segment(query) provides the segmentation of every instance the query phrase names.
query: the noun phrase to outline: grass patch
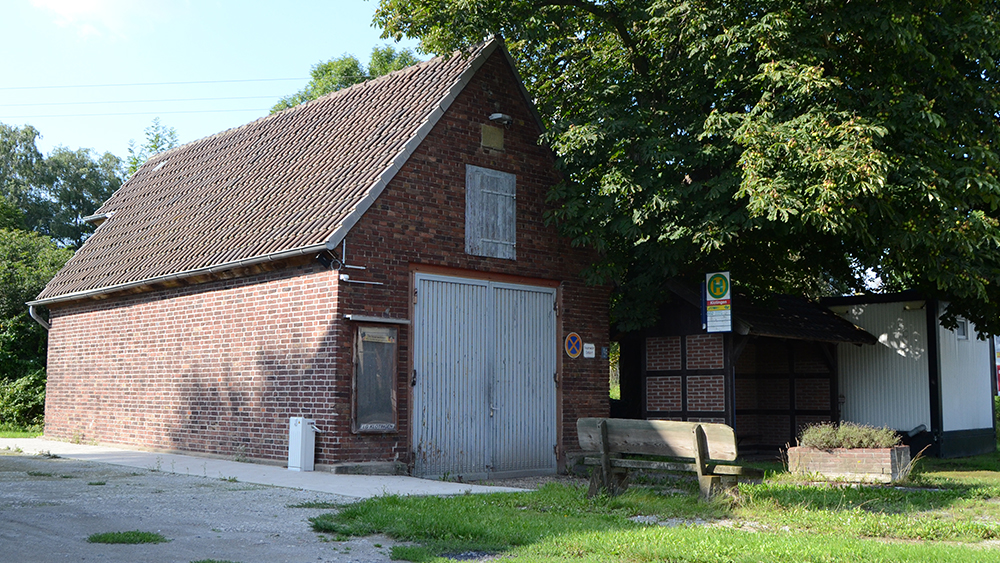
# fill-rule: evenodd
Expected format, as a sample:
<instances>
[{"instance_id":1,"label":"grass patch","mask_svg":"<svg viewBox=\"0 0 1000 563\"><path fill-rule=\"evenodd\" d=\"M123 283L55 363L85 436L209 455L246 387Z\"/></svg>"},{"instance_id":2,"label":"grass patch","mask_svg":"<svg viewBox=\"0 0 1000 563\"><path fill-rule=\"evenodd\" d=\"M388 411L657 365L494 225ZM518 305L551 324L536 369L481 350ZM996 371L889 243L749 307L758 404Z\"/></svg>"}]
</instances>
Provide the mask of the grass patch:
<instances>
[{"instance_id":1,"label":"grass patch","mask_svg":"<svg viewBox=\"0 0 1000 563\"><path fill-rule=\"evenodd\" d=\"M288 508L320 509L338 509L345 505L338 503L313 501L311 502L307 502L291 505L287 505Z\"/></svg>"},{"instance_id":2,"label":"grass patch","mask_svg":"<svg viewBox=\"0 0 1000 563\"><path fill-rule=\"evenodd\" d=\"M35 477L53 477L54 475L55 474L49 472L33 471L26 471L27 475Z\"/></svg>"},{"instance_id":3,"label":"grass patch","mask_svg":"<svg viewBox=\"0 0 1000 563\"><path fill-rule=\"evenodd\" d=\"M106 485L106 481L93 481L86 483L90 486L102 486Z\"/></svg>"},{"instance_id":4,"label":"grass patch","mask_svg":"<svg viewBox=\"0 0 1000 563\"><path fill-rule=\"evenodd\" d=\"M7 423L0 423L0 438L34 438L42 435L44 429L42 425L35 425L26 427Z\"/></svg>"},{"instance_id":5,"label":"grass patch","mask_svg":"<svg viewBox=\"0 0 1000 563\"><path fill-rule=\"evenodd\" d=\"M392 547L392 558L413 561L444 561L441 555L471 552L501 553L506 561L645 562L658 561L712 563L771 561L862 562L929 561L967 562L1000 559L980 541L1000 539L1000 453L961 460L921 460L906 488L881 486L865 487L812 486L788 480L776 464L758 464L768 472L763 484L740 484L738 496L700 501L694 481L688 478L649 487L635 487L622 496L587 499L583 488L552 484L534 492L460 496L447 498L383 496L336 508L341 511L309 519L316 531L342 537L383 533L397 540L418 545Z\"/></svg>"},{"instance_id":6,"label":"grass patch","mask_svg":"<svg viewBox=\"0 0 1000 563\"><path fill-rule=\"evenodd\" d=\"M159 533L137 531L115 532L99 533L90 535L87 540L90 543L115 544L153 544L171 541Z\"/></svg>"}]
</instances>

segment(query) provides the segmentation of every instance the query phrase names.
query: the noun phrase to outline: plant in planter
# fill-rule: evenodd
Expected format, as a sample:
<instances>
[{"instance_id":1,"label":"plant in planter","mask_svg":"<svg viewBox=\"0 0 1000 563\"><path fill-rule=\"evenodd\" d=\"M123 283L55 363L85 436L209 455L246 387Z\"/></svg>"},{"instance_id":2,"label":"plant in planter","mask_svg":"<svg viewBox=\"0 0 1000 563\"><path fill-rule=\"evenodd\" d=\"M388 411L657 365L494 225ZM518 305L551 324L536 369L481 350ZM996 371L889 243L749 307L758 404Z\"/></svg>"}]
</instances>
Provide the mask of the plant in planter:
<instances>
[{"instance_id":1,"label":"plant in planter","mask_svg":"<svg viewBox=\"0 0 1000 563\"><path fill-rule=\"evenodd\" d=\"M888 428L878 428L845 422L840 424L826 423L808 426L804 428L798 440L799 446L788 449L789 471L795 474L816 474L826 478L851 482L877 482L886 483L900 481L907 477L911 468L910 452L909 447L900 444L901 440L896 432Z\"/></svg>"}]
</instances>

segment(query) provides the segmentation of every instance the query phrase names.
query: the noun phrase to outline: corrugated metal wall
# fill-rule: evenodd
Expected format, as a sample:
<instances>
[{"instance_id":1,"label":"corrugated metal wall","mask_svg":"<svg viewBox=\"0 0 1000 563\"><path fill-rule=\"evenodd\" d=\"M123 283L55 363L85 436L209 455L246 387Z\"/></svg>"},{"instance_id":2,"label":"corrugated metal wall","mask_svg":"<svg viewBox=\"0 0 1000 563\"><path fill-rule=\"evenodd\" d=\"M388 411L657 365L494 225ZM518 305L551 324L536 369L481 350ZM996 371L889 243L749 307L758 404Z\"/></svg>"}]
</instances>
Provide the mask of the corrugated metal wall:
<instances>
[{"instance_id":1,"label":"corrugated metal wall","mask_svg":"<svg viewBox=\"0 0 1000 563\"><path fill-rule=\"evenodd\" d=\"M879 341L875 346L857 346L842 344L837 347L840 372L840 392L843 397L842 420L877 426L886 426L900 430L910 430L922 424L931 429L926 313L923 309L906 309L904 303L852 305L843 316L877 337Z\"/></svg>"},{"instance_id":2,"label":"corrugated metal wall","mask_svg":"<svg viewBox=\"0 0 1000 563\"><path fill-rule=\"evenodd\" d=\"M417 380L414 390L414 413L415 475L427 477L457 476L466 479L547 473L556 471L556 393L554 380L557 348L553 289L417 274L417 302L414 309L414 364Z\"/></svg>"},{"instance_id":3,"label":"corrugated metal wall","mask_svg":"<svg viewBox=\"0 0 1000 563\"><path fill-rule=\"evenodd\" d=\"M992 398L993 372L993 360L990 353L990 341L977 339L974 325L968 322L967 338L959 338L955 332L939 326L938 337L940 353L942 402L942 431L951 431L993 428Z\"/></svg>"}]
</instances>

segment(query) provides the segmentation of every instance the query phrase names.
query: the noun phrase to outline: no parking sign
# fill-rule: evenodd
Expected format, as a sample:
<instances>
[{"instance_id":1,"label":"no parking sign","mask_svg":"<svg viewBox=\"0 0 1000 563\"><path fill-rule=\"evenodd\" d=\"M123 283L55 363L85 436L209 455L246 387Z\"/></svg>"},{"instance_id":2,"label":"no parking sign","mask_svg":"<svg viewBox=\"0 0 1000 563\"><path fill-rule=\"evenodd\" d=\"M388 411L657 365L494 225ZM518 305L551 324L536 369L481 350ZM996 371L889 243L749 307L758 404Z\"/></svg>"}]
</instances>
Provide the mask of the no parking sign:
<instances>
[{"instance_id":1,"label":"no parking sign","mask_svg":"<svg viewBox=\"0 0 1000 563\"><path fill-rule=\"evenodd\" d=\"M576 358L581 355L583 348L583 342L581 337L576 332L571 332L566 336L564 349L567 355L572 358Z\"/></svg>"}]
</instances>

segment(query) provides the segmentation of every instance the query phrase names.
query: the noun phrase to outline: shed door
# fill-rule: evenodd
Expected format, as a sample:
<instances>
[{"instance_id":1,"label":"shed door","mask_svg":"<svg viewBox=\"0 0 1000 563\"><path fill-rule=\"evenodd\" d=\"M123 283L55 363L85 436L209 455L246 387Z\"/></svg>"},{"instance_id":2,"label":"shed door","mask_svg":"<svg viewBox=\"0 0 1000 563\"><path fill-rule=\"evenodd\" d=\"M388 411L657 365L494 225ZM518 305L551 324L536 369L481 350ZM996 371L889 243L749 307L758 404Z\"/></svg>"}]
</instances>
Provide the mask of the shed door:
<instances>
[{"instance_id":1,"label":"shed door","mask_svg":"<svg viewBox=\"0 0 1000 563\"><path fill-rule=\"evenodd\" d=\"M416 278L416 303L414 309L414 365L416 381L413 397L413 436L416 476L447 477L469 479L550 473L556 472L556 395L555 380L557 344L556 338L555 289L419 274Z\"/></svg>"}]
</instances>

